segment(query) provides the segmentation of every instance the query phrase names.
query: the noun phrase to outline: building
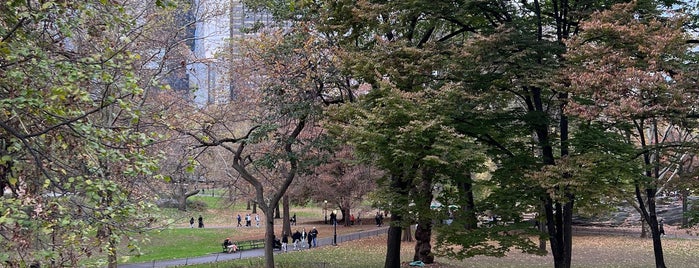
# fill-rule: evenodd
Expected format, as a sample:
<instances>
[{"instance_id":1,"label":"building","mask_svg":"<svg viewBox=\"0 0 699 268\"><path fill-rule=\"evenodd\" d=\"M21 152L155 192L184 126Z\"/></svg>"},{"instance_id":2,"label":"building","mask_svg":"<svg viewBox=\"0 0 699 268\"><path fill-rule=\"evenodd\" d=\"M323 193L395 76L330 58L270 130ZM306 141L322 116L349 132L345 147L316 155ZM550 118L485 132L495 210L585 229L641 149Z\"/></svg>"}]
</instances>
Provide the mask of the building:
<instances>
[{"instance_id":1,"label":"building","mask_svg":"<svg viewBox=\"0 0 699 268\"><path fill-rule=\"evenodd\" d=\"M194 0L192 7L192 12L196 18L196 28L194 32L193 57L193 62L189 63L188 70L188 77L189 87L192 92L193 101L201 107L215 103L224 103L235 98L235 89L230 68L242 66L234 66L223 56L236 54L235 47L231 46L229 40L245 37L247 35L246 31L261 23L265 25L273 21L269 14L253 12L244 6L241 0Z\"/></svg>"}]
</instances>

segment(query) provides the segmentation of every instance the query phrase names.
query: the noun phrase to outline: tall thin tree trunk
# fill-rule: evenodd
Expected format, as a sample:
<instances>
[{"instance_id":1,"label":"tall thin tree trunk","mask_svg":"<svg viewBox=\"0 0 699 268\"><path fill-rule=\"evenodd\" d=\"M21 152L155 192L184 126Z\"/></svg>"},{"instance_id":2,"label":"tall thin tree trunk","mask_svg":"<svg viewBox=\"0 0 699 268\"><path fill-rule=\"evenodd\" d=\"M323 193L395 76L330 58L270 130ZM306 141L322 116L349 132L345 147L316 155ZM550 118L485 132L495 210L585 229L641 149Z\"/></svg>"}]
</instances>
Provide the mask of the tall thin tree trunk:
<instances>
[{"instance_id":1,"label":"tall thin tree trunk","mask_svg":"<svg viewBox=\"0 0 699 268\"><path fill-rule=\"evenodd\" d=\"M282 232L285 234L289 235L291 234L290 215L290 203L288 195L284 195L282 199L283 209Z\"/></svg>"}]
</instances>

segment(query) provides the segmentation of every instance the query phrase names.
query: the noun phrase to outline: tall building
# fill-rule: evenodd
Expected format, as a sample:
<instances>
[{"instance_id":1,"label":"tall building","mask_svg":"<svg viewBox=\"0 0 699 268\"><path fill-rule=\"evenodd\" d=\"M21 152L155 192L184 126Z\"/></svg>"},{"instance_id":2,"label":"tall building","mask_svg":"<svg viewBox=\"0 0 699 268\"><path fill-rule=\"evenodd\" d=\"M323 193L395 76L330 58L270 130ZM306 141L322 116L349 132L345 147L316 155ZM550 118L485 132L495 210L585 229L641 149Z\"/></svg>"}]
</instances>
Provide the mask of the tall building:
<instances>
[{"instance_id":1,"label":"tall building","mask_svg":"<svg viewBox=\"0 0 699 268\"><path fill-rule=\"evenodd\" d=\"M241 0L195 0L192 7L195 18L197 18L193 50L195 60L189 68L189 85L193 93L193 101L200 106L216 103L225 103L235 97L235 89L230 70L232 66L223 56L227 54L235 55L236 49L230 45L229 40L246 37L246 29L250 29L259 23L268 24L273 20L269 14L253 12L244 6Z\"/></svg>"}]
</instances>

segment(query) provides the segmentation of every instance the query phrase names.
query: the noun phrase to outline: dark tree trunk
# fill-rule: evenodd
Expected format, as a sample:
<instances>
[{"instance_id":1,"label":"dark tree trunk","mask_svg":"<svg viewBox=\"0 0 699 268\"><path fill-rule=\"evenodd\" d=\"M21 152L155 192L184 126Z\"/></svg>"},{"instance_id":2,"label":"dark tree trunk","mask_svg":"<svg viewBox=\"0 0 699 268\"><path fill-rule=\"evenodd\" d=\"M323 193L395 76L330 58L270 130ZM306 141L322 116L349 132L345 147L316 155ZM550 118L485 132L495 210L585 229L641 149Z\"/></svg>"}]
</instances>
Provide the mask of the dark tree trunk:
<instances>
[{"instance_id":1,"label":"dark tree trunk","mask_svg":"<svg viewBox=\"0 0 699 268\"><path fill-rule=\"evenodd\" d=\"M422 169L422 179L419 185L417 185L417 195L421 198L417 198L415 202L419 209L428 212L424 213L420 213L417 220L418 222L415 233L416 244L415 246L414 261L421 260L423 263L430 264L434 262L434 256L431 252L432 223L433 217L429 216L432 208L430 207L433 197L433 185L432 180L435 173L430 169ZM443 209L449 210L451 212L450 204L448 204ZM449 213L450 216L453 213Z\"/></svg>"},{"instance_id":2,"label":"dark tree trunk","mask_svg":"<svg viewBox=\"0 0 699 268\"><path fill-rule=\"evenodd\" d=\"M385 264L384 268L398 268L401 266L400 259L401 237L402 228L400 226L391 224L388 230L387 243L387 250ZM397 213L391 213L391 219L392 223L400 221L400 217L395 214Z\"/></svg>"},{"instance_id":3,"label":"dark tree trunk","mask_svg":"<svg viewBox=\"0 0 699 268\"><path fill-rule=\"evenodd\" d=\"M395 212L391 214L391 221L387 237L387 250L384 268L399 268L401 265L400 261L401 239L402 227L401 229L402 216ZM402 176L392 175L391 188L402 196L408 196L409 192L409 185Z\"/></svg>"},{"instance_id":4,"label":"dark tree trunk","mask_svg":"<svg viewBox=\"0 0 699 268\"><path fill-rule=\"evenodd\" d=\"M254 202L252 204L252 214L254 214L258 213L257 210L257 204L258 203ZM273 211L270 210L270 214L268 215L273 215ZM269 217L272 218L274 217Z\"/></svg>"},{"instance_id":5,"label":"dark tree trunk","mask_svg":"<svg viewBox=\"0 0 699 268\"><path fill-rule=\"evenodd\" d=\"M415 252L413 260L416 261L418 260L424 262L422 263L430 264L434 262L434 256L431 252L431 240L432 232L431 234L432 227L432 223L428 220L424 220L419 223L416 228L415 235L416 243L415 248Z\"/></svg>"},{"instance_id":6,"label":"dark tree trunk","mask_svg":"<svg viewBox=\"0 0 699 268\"><path fill-rule=\"evenodd\" d=\"M641 194L640 187L639 185L636 185L636 196L643 216L648 224L653 242L653 246L656 266L656 268L665 268L664 256L662 247L661 238L656 212L655 201L655 197L656 189L650 188L646 190L646 194L647 202L643 202L643 198Z\"/></svg>"},{"instance_id":7,"label":"dark tree trunk","mask_svg":"<svg viewBox=\"0 0 699 268\"><path fill-rule=\"evenodd\" d=\"M413 242L413 238L412 233L411 226L409 226L403 230L403 234L402 241L405 242Z\"/></svg>"},{"instance_id":8,"label":"dark tree trunk","mask_svg":"<svg viewBox=\"0 0 699 268\"><path fill-rule=\"evenodd\" d=\"M565 195L570 201L563 203L555 202L550 198L546 198L545 207L547 219L547 229L551 246L551 250L554 260L554 267L559 268L567 268L571 267L572 254L572 210L574 203L574 196L570 194Z\"/></svg>"},{"instance_id":9,"label":"dark tree trunk","mask_svg":"<svg viewBox=\"0 0 699 268\"><path fill-rule=\"evenodd\" d=\"M469 175L465 175L465 179L466 181L458 183L459 187L465 195L466 200L465 201L466 203L463 209L464 216L466 220L465 226L464 226L466 230L471 230L477 228L477 224L478 222L476 214L475 205L472 187L472 183Z\"/></svg>"},{"instance_id":10,"label":"dark tree trunk","mask_svg":"<svg viewBox=\"0 0 699 268\"><path fill-rule=\"evenodd\" d=\"M280 205L278 202L275 207L274 218L276 219L280 219L281 217L280 209Z\"/></svg>"},{"instance_id":11,"label":"dark tree trunk","mask_svg":"<svg viewBox=\"0 0 699 268\"><path fill-rule=\"evenodd\" d=\"M282 233L289 235L291 234L290 213L290 201L288 195L284 195L282 199L283 209L283 218L282 229Z\"/></svg>"},{"instance_id":12,"label":"dark tree trunk","mask_svg":"<svg viewBox=\"0 0 699 268\"><path fill-rule=\"evenodd\" d=\"M246 210L251 210L251 200L248 200L247 203Z\"/></svg>"}]
</instances>

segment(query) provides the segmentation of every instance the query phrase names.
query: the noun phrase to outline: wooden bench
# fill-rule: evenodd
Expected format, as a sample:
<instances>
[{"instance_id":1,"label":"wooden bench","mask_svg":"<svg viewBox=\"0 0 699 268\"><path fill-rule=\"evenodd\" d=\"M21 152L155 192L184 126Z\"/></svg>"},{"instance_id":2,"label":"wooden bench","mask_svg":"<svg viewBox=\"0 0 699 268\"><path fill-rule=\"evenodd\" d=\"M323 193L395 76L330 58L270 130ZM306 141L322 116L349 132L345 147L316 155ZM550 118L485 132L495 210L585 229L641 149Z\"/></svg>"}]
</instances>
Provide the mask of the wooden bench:
<instances>
[{"instance_id":1,"label":"wooden bench","mask_svg":"<svg viewBox=\"0 0 699 268\"><path fill-rule=\"evenodd\" d=\"M234 242L234 244L238 247L238 251L254 249L263 248L265 247L265 243L264 239L261 239L257 240L247 240L238 242ZM222 245L222 248L223 252L227 252L228 248ZM280 246L275 246L274 249L277 250L281 250Z\"/></svg>"},{"instance_id":2,"label":"wooden bench","mask_svg":"<svg viewBox=\"0 0 699 268\"><path fill-rule=\"evenodd\" d=\"M238 250L245 250L263 248L265 247L264 239L259 239L261 240L251 240L241 241L235 244L238 246Z\"/></svg>"}]
</instances>

